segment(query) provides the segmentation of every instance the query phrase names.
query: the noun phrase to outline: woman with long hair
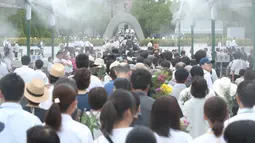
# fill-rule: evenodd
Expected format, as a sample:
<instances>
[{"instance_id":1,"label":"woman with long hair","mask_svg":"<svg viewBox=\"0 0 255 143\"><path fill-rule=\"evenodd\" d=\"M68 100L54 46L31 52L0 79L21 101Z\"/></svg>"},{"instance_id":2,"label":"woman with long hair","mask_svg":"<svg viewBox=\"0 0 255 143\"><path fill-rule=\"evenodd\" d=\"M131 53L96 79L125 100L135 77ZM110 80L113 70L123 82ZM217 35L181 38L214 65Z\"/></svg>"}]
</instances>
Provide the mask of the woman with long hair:
<instances>
[{"instance_id":1,"label":"woman with long hair","mask_svg":"<svg viewBox=\"0 0 255 143\"><path fill-rule=\"evenodd\" d=\"M113 93L108 100L104 105L101 111L100 119L101 125L101 130L103 134L102 136L95 140L95 143L125 143L126 138L128 134L132 129L133 128L129 127L133 120L133 117L135 113L135 109L136 105L135 100L131 93L121 89L117 89Z\"/></svg>"},{"instance_id":2,"label":"woman with long hair","mask_svg":"<svg viewBox=\"0 0 255 143\"><path fill-rule=\"evenodd\" d=\"M61 143L92 143L93 141L91 133L87 126L84 125L74 120L73 120L71 116L73 112L75 112L77 105L76 94L77 96L77 89L73 88L71 85L67 84L60 84L56 86L55 85L53 92L53 103L48 112L45 119L45 123L49 126L56 130L59 136Z\"/></svg>"},{"instance_id":3,"label":"woman with long hair","mask_svg":"<svg viewBox=\"0 0 255 143\"><path fill-rule=\"evenodd\" d=\"M165 143L169 142L178 143L187 143L192 140L192 137L188 134L184 132L180 131L180 110L177 101L175 97L169 96L164 96L159 98L157 98L152 107L151 114L151 129L155 132L156 138L158 143Z\"/></svg>"},{"instance_id":4,"label":"woman with long hair","mask_svg":"<svg viewBox=\"0 0 255 143\"><path fill-rule=\"evenodd\" d=\"M199 137L194 140L195 143L218 143L225 143L225 142L222 135L223 134L224 122L225 121L228 114L228 111L226 102L220 97L215 96L215 97L208 98L204 105L204 115L205 121L206 119L210 126L210 128L207 133L206 133Z\"/></svg>"}]
</instances>

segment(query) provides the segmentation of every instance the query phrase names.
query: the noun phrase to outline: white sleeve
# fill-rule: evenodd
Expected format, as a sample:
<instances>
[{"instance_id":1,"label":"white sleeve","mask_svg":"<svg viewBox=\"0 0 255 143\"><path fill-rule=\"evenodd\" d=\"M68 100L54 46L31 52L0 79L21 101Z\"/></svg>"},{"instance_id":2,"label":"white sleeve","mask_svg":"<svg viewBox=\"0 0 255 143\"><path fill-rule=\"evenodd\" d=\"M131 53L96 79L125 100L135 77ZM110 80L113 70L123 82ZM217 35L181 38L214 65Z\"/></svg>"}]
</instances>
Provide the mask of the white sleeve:
<instances>
[{"instance_id":1,"label":"white sleeve","mask_svg":"<svg viewBox=\"0 0 255 143\"><path fill-rule=\"evenodd\" d=\"M235 71L237 64L238 63L234 60L232 64L230 69L232 74L233 71Z\"/></svg>"},{"instance_id":2,"label":"white sleeve","mask_svg":"<svg viewBox=\"0 0 255 143\"><path fill-rule=\"evenodd\" d=\"M191 120L189 119L188 118L190 117L189 114L189 109L191 108L189 108L187 103L185 103L183 107L183 114L186 118L187 116L188 122L189 121Z\"/></svg>"},{"instance_id":3,"label":"white sleeve","mask_svg":"<svg viewBox=\"0 0 255 143\"><path fill-rule=\"evenodd\" d=\"M207 83L207 85L209 89L213 89L213 86L211 74L205 74L204 77Z\"/></svg>"}]
</instances>

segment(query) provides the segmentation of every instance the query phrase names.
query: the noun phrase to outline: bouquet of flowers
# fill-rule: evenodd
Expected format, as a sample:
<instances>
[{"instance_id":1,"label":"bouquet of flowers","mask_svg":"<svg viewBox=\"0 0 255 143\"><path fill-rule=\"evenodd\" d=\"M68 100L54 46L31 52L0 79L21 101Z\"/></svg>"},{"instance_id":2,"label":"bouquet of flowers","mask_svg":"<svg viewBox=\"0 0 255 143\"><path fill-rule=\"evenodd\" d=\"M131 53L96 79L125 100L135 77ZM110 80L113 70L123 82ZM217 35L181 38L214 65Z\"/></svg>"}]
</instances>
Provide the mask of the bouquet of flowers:
<instances>
[{"instance_id":1,"label":"bouquet of flowers","mask_svg":"<svg viewBox=\"0 0 255 143\"><path fill-rule=\"evenodd\" d=\"M190 128L189 125L190 124L187 119L188 118L184 117L180 119L180 123L181 131L183 131L187 133L189 133L189 129L187 128Z\"/></svg>"},{"instance_id":2,"label":"bouquet of flowers","mask_svg":"<svg viewBox=\"0 0 255 143\"><path fill-rule=\"evenodd\" d=\"M230 95L230 91L231 89L230 88L226 88L225 90L224 99L225 99L227 103L228 109L230 116L231 118L233 115L233 111L232 110L235 106L235 98L231 96Z\"/></svg>"},{"instance_id":3,"label":"bouquet of flowers","mask_svg":"<svg viewBox=\"0 0 255 143\"><path fill-rule=\"evenodd\" d=\"M103 66L100 68L99 69L96 74L97 74L97 75L99 79L103 80L105 75L106 75L106 68Z\"/></svg>"},{"instance_id":4,"label":"bouquet of flowers","mask_svg":"<svg viewBox=\"0 0 255 143\"><path fill-rule=\"evenodd\" d=\"M172 87L168 85L169 80L171 80L171 73L170 73L167 71L164 70L162 71L157 72L153 75L152 80L153 84L152 88L154 93L153 96L154 100L155 99L161 96L167 96L171 94L173 89Z\"/></svg>"}]
</instances>

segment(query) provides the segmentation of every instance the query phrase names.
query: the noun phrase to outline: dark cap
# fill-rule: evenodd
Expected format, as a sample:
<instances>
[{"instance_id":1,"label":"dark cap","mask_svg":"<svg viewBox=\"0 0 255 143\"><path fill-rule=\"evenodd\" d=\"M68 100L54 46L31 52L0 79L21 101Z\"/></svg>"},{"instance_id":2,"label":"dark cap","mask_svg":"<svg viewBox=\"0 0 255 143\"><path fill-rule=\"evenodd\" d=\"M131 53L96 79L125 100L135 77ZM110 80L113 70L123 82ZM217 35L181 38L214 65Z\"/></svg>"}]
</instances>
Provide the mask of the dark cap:
<instances>
[{"instance_id":1,"label":"dark cap","mask_svg":"<svg viewBox=\"0 0 255 143\"><path fill-rule=\"evenodd\" d=\"M204 65L205 63L210 64L214 62L214 61L208 59L210 58L205 57L201 59L199 63L200 65Z\"/></svg>"}]
</instances>

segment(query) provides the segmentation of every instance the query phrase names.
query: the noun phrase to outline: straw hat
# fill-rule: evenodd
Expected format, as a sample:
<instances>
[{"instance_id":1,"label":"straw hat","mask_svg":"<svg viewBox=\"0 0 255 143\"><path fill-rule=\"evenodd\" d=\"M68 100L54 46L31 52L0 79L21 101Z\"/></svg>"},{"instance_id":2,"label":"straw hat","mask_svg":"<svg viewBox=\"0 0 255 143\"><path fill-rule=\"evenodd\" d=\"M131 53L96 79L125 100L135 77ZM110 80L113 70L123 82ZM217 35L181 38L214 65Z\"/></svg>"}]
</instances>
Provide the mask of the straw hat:
<instances>
[{"instance_id":1,"label":"straw hat","mask_svg":"<svg viewBox=\"0 0 255 143\"><path fill-rule=\"evenodd\" d=\"M213 85L213 89L215 93L218 93L216 94L224 98L225 98L225 95L228 91L230 95L231 96L235 96L237 89L237 85L233 83L232 83L230 79L226 77L222 77L222 78L215 81Z\"/></svg>"},{"instance_id":2,"label":"straw hat","mask_svg":"<svg viewBox=\"0 0 255 143\"><path fill-rule=\"evenodd\" d=\"M49 94L48 90L45 86L44 82L40 79L33 79L31 82L27 83L25 88L24 95L27 99L35 103L40 103L48 100L49 96Z\"/></svg>"},{"instance_id":3,"label":"straw hat","mask_svg":"<svg viewBox=\"0 0 255 143\"><path fill-rule=\"evenodd\" d=\"M65 75L64 66L63 65L59 63L54 63L56 64L52 64L54 65L52 66L49 74L52 76L57 77L63 77Z\"/></svg>"}]
</instances>

